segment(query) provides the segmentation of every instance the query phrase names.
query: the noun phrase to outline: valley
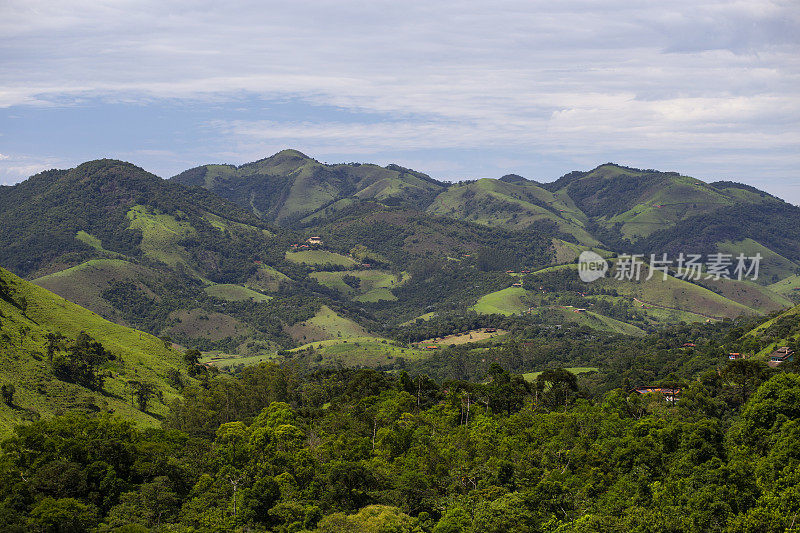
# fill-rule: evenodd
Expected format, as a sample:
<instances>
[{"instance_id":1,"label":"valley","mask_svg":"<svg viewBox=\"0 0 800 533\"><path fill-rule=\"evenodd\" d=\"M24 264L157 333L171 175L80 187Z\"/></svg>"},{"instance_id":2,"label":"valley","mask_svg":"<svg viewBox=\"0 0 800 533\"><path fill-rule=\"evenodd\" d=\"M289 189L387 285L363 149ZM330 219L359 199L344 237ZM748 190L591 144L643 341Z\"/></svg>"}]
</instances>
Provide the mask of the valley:
<instances>
[{"instance_id":1,"label":"valley","mask_svg":"<svg viewBox=\"0 0 800 533\"><path fill-rule=\"evenodd\" d=\"M684 176L607 164L542 184L513 175L452 184L394 165L325 165L291 149L246 166L207 165L164 180L128 163L101 159L64 171L47 171L0 193L0 280L0 439L6 438L0 458L0 519L21 529L30 524L60 523L103 530L236 529L287 531L366 531L374 521L410 532L509 530L503 514L518 512L527 530L546 520L560 531L606 531L606 523L623 530L650 522L663 504L692 512L670 520L707 525L706 507L658 494L639 501L638 513L611 512L614 493L630 507L630 458L654 455L665 464L648 469L646 486L680 487L687 475L710 475L714 468L736 468L743 449L750 464L776 460L745 431L786 447L789 423L770 426L753 410L776 410L779 421L798 416L789 398L797 391L795 351L800 350L800 250L800 209L759 191L732 183L707 184ZM761 255L757 279L715 279L707 268L691 280L672 267L650 278L613 276L628 253L640 253L647 273L650 254L682 252ZM766 489L764 473L754 482L720 480L720 491L742 485L759 499L722 514L731 522L774 511L775 498L786 498L789 490ZM580 280L578 258L586 250L605 260L609 273L590 283ZM537 479L536 495L531 501L515 501L528 478ZM547 500L580 493L582 500L552 511ZM759 217L756 227L734 223L739 212ZM38 495L30 504L13 504L32 489ZM585 491L602 464L603 479ZM604 525L586 530L589 519Z\"/></svg>"}]
</instances>

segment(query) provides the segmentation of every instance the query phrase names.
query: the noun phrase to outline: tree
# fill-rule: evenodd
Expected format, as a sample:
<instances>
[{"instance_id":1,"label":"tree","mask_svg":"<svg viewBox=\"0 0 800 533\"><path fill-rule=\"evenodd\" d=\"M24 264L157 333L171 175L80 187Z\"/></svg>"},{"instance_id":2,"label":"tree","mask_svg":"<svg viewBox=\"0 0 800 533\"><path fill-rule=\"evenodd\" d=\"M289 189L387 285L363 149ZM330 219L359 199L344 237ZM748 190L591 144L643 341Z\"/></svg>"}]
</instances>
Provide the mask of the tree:
<instances>
[{"instance_id":1,"label":"tree","mask_svg":"<svg viewBox=\"0 0 800 533\"><path fill-rule=\"evenodd\" d=\"M2 397L4 403L9 406L13 406L13 398L16 391L14 384L3 384L0 388L0 394Z\"/></svg>"},{"instance_id":2,"label":"tree","mask_svg":"<svg viewBox=\"0 0 800 533\"><path fill-rule=\"evenodd\" d=\"M30 512L29 524L34 530L50 533L80 533L91 529L98 523L98 512L96 507L85 504L73 498L67 498L55 499L48 496L41 500Z\"/></svg>"},{"instance_id":3,"label":"tree","mask_svg":"<svg viewBox=\"0 0 800 533\"><path fill-rule=\"evenodd\" d=\"M190 373L194 373L196 365L198 365L203 353L196 349L188 349L184 354L184 360L188 366Z\"/></svg>"},{"instance_id":4,"label":"tree","mask_svg":"<svg viewBox=\"0 0 800 533\"><path fill-rule=\"evenodd\" d=\"M101 344L93 339L86 332L81 332L73 344L68 347L66 353L53 356L53 365L54 373L61 379L79 384L94 390L101 390L103 386L103 377L97 371L100 365L114 359L114 355L106 350Z\"/></svg>"},{"instance_id":5,"label":"tree","mask_svg":"<svg viewBox=\"0 0 800 533\"><path fill-rule=\"evenodd\" d=\"M155 395L156 389L154 385L148 382L131 380L129 383L131 387L138 406L141 411L146 412L149 403L153 396Z\"/></svg>"},{"instance_id":6,"label":"tree","mask_svg":"<svg viewBox=\"0 0 800 533\"><path fill-rule=\"evenodd\" d=\"M544 405L551 409L561 406L566 407L570 399L574 396L578 389L577 377L566 369L562 368L556 368L544 371L536 378L536 386Z\"/></svg>"}]
</instances>

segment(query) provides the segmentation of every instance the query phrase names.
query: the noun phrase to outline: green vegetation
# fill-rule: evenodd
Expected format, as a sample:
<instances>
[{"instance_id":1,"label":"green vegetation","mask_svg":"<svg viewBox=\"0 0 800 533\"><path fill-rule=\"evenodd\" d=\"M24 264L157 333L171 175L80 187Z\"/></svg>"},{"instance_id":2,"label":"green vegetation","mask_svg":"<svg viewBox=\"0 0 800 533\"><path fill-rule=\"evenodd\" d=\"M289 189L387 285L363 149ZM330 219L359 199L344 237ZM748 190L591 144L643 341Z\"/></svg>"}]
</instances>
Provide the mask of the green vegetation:
<instances>
[{"instance_id":1,"label":"green vegetation","mask_svg":"<svg viewBox=\"0 0 800 533\"><path fill-rule=\"evenodd\" d=\"M296 263L301 263L313 265L331 265L343 267L348 267L355 266L356 262L352 259L346 256L325 250L308 250L296 252L286 252L286 260Z\"/></svg>"},{"instance_id":2,"label":"green vegetation","mask_svg":"<svg viewBox=\"0 0 800 533\"><path fill-rule=\"evenodd\" d=\"M341 338L368 336L368 332L361 326L355 322L338 314L328 307L323 305L313 317L295 324L287 328L287 332L299 343L303 344L314 341Z\"/></svg>"},{"instance_id":3,"label":"green vegetation","mask_svg":"<svg viewBox=\"0 0 800 533\"><path fill-rule=\"evenodd\" d=\"M255 302L267 302L273 298L240 285L230 284L215 284L205 288L204 291L210 296L228 301L242 301L251 300Z\"/></svg>"},{"instance_id":4,"label":"green vegetation","mask_svg":"<svg viewBox=\"0 0 800 533\"><path fill-rule=\"evenodd\" d=\"M333 289L344 295L349 295L354 301L365 302L374 302L384 300L397 300L391 289L399 287L409 279L408 274L396 275L388 271L378 270L358 270L342 272L312 272L309 277L328 287Z\"/></svg>"},{"instance_id":5,"label":"green vegetation","mask_svg":"<svg viewBox=\"0 0 800 533\"><path fill-rule=\"evenodd\" d=\"M142 237L140 247L143 254L151 259L165 263L170 266L174 267L180 264L187 268L187 251L179 243L186 238L194 235L194 231L191 225L185 220L178 220L185 218L185 214L179 211L173 216L148 210L145 206L135 205L126 213L130 221L129 228L141 231Z\"/></svg>"},{"instance_id":6,"label":"green vegetation","mask_svg":"<svg viewBox=\"0 0 800 533\"><path fill-rule=\"evenodd\" d=\"M227 165L207 165L188 170L174 177L170 180L182 184L204 187L258 214L286 225L301 219L305 222L334 215L341 210L353 205L353 198L382 201L392 205L427 203L426 200L445 188L445 184L438 182L423 174L394 165L383 167L366 164L325 165L295 150L284 150L268 158L238 167ZM331 202L332 197L340 201Z\"/></svg>"},{"instance_id":7,"label":"green vegetation","mask_svg":"<svg viewBox=\"0 0 800 533\"><path fill-rule=\"evenodd\" d=\"M401 361L409 361L427 358L426 352L415 348L408 347L385 338L371 337L350 337L346 339L335 339L310 343L291 350L294 355L305 356L311 364L324 366L340 363L344 365L353 367L366 366L375 368L382 367L392 367ZM310 352L305 354L301 352Z\"/></svg>"},{"instance_id":8,"label":"green vegetation","mask_svg":"<svg viewBox=\"0 0 800 533\"><path fill-rule=\"evenodd\" d=\"M572 367L564 369L573 374L578 375L586 373L599 371L597 367ZM536 372L529 372L521 375L525 380L531 382L535 382L539 376L544 372L542 371L538 371Z\"/></svg>"},{"instance_id":9,"label":"green vegetation","mask_svg":"<svg viewBox=\"0 0 800 533\"><path fill-rule=\"evenodd\" d=\"M14 387L13 403L0 406L0 435L8 435L14 423L48 417L65 412L116 412L142 425L152 426L166 414L166 405L179 394L180 384L188 382L182 356L153 336L108 322L97 315L17 277L0 268L0 336L4 355L0 360L0 383ZM131 405L133 382L152 385L152 398L143 410Z\"/></svg>"},{"instance_id":10,"label":"green vegetation","mask_svg":"<svg viewBox=\"0 0 800 533\"><path fill-rule=\"evenodd\" d=\"M449 185L396 165L325 165L289 149L252 164L199 166L167 182L120 161L93 161L67 171L48 171L0 192L0 263L36 281L34 285L0 268L0 500L3 531L370 531L417 532L785 531L798 526L800 386L796 361L766 364L775 348L800 349L800 306L785 310L799 296L800 210L756 189L728 182L707 184L685 176L607 164L542 185L514 175ZM756 282L668 279L579 281L574 260L588 246L609 259L620 253L761 253L764 276ZM320 235L325 247L286 252L312 235ZM663 392L637 393L645 385Z\"/></svg>"},{"instance_id":11,"label":"green vegetation","mask_svg":"<svg viewBox=\"0 0 800 533\"><path fill-rule=\"evenodd\" d=\"M478 301L471 309L479 313L488 314L495 314L510 315L523 312L529 308L522 300L527 296L527 291L521 287L509 287L498 291L494 292L481 297Z\"/></svg>"},{"instance_id":12,"label":"green vegetation","mask_svg":"<svg viewBox=\"0 0 800 533\"><path fill-rule=\"evenodd\" d=\"M218 377L185 389L185 401L175 403L162 429L142 430L115 416L62 416L16 428L13 437L3 442L0 460L0 511L6 528L17 530L196 530L305 531L323 533L347 531L444 532L527 532L532 531L589 532L649 530L655 524L677 532L790 531L798 511L793 499L799 485L795 427L800 418L800 374L771 371L762 365L734 363L700 372L691 380L665 380L662 386L682 388L678 398L658 393L641 395L622 388L595 395L585 388L586 379L599 377L594 368L551 368L525 376L513 376L494 363L482 382L451 381L441 385L421 375L389 374L366 370L321 370L302 375L268 363L249 368L236 377Z\"/></svg>"}]
</instances>

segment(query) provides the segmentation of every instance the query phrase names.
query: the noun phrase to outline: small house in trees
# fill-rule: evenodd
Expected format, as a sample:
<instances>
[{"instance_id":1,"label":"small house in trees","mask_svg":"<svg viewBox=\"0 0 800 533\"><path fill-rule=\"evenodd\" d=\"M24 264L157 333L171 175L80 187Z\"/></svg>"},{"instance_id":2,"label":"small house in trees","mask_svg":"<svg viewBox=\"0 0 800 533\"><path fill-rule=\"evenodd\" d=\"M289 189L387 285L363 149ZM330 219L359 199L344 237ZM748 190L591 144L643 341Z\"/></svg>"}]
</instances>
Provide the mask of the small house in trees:
<instances>
[{"instance_id":1,"label":"small house in trees","mask_svg":"<svg viewBox=\"0 0 800 533\"><path fill-rule=\"evenodd\" d=\"M642 395L653 393L657 393L663 395L665 401L673 403L679 399L681 392L681 388L673 388L657 386L644 386L633 389L632 392Z\"/></svg>"},{"instance_id":2,"label":"small house in trees","mask_svg":"<svg viewBox=\"0 0 800 533\"><path fill-rule=\"evenodd\" d=\"M777 349L770 354L770 360L768 363L769 366L774 367L779 365L784 362L793 361L794 357L794 351L789 348L789 347L785 346Z\"/></svg>"},{"instance_id":3,"label":"small house in trees","mask_svg":"<svg viewBox=\"0 0 800 533\"><path fill-rule=\"evenodd\" d=\"M734 360L745 359L746 357L744 354L736 352L733 352L729 353L729 360Z\"/></svg>"},{"instance_id":4,"label":"small house in trees","mask_svg":"<svg viewBox=\"0 0 800 533\"><path fill-rule=\"evenodd\" d=\"M310 245L322 245L323 243L322 238L318 236L313 236L309 238L308 238L306 242Z\"/></svg>"}]
</instances>

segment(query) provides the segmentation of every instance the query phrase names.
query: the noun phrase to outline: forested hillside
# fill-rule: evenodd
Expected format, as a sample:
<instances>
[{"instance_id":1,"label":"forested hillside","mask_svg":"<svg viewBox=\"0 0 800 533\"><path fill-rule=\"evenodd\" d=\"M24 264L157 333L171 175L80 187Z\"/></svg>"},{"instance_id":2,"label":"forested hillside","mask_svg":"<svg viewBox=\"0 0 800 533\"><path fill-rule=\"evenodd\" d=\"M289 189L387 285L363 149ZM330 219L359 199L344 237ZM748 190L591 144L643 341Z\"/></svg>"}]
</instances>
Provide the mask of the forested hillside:
<instances>
[{"instance_id":1,"label":"forested hillside","mask_svg":"<svg viewBox=\"0 0 800 533\"><path fill-rule=\"evenodd\" d=\"M3 391L3 402L0 406L0 436L7 436L14 425L22 421L33 421L67 412L98 413L117 413L132 421L149 426L155 426L166 414L167 404L180 395L181 387L192 379L187 374L194 371L182 355L154 336L108 322L97 315L39 287L23 280L0 267L0 385Z\"/></svg>"},{"instance_id":2,"label":"forested hillside","mask_svg":"<svg viewBox=\"0 0 800 533\"><path fill-rule=\"evenodd\" d=\"M0 265L109 319L205 352L207 359L238 365L286 356L284 352L324 341L338 345L325 350L342 354L341 363L400 368L394 354L350 357L347 338L371 345L428 340L406 325L422 316L434 319L438 338L470 333L459 324L492 324L510 321L516 330L537 324L585 326L600 332L639 336L665 325L765 314L788 307L800 299L797 281L800 210L753 188L727 182L710 184L675 174L605 164L590 172L573 172L551 183L539 183L516 176L449 184L395 165L323 164L291 149L241 167L221 165L200 166L166 182L129 163L107 160L89 162L67 171L47 171L13 187L0 187ZM672 276L662 284L607 280L589 286L577 281L575 271L551 269L567 267L587 248L607 257L627 253L743 253L763 256L758 279L751 281L698 279L690 282ZM397 348L409 360L429 357L408 345ZM751 217L757 224L740 224L742 216Z\"/></svg>"},{"instance_id":3,"label":"forested hillside","mask_svg":"<svg viewBox=\"0 0 800 533\"><path fill-rule=\"evenodd\" d=\"M708 531L776 532L792 530L797 521L800 462L796 424L800 416L800 379L796 373L771 373L765 366L731 364L719 371L711 369L685 385L677 402L659 392L641 395L620 388L599 396L591 396L569 371L551 369L529 383L494 366L484 383L450 381L440 385L422 376L341 370L302 375L270 365L253 367L234 378L218 378L184 389L184 402L176 402L162 429L144 431L119 418L66 416L17 428L14 436L3 443L0 461L0 515L7 531L52 530L145 531L193 530L427 532L507 532Z\"/></svg>"}]
</instances>

